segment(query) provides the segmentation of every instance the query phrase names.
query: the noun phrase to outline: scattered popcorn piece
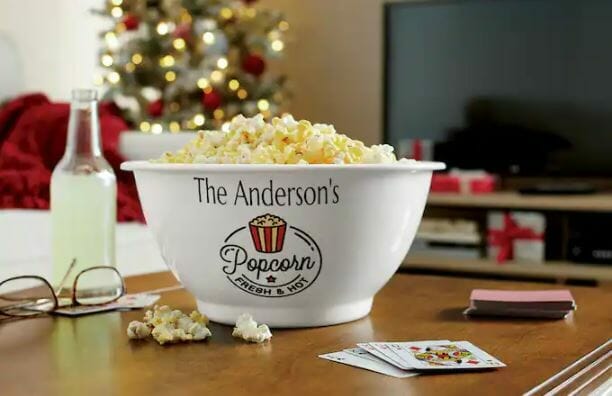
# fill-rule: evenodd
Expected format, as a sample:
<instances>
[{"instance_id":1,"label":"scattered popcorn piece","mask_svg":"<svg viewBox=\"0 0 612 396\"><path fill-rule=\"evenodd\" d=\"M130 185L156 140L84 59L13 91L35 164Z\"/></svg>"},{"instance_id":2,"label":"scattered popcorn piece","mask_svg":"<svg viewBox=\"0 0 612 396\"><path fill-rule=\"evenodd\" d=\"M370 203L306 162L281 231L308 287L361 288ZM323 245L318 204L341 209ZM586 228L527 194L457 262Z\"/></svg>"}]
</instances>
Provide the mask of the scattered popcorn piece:
<instances>
[{"instance_id":1,"label":"scattered popcorn piece","mask_svg":"<svg viewBox=\"0 0 612 396\"><path fill-rule=\"evenodd\" d=\"M205 315L195 310L191 312L190 317L194 322L205 325L208 325L209 322L209 318Z\"/></svg>"},{"instance_id":2,"label":"scattered popcorn piece","mask_svg":"<svg viewBox=\"0 0 612 396\"><path fill-rule=\"evenodd\" d=\"M243 339L250 342L261 343L268 340L273 336L268 326L264 324L258 325L251 315L246 313L241 315L237 318L236 325L233 330L232 336Z\"/></svg>"},{"instance_id":3,"label":"scattered popcorn piece","mask_svg":"<svg viewBox=\"0 0 612 396\"><path fill-rule=\"evenodd\" d=\"M169 324L159 324L152 330L151 334L156 341L161 345L163 345L166 343L170 343L178 341L173 332L174 328Z\"/></svg>"},{"instance_id":4,"label":"scattered popcorn piece","mask_svg":"<svg viewBox=\"0 0 612 396\"><path fill-rule=\"evenodd\" d=\"M131 338L145 338L150 334L159 344L174 343L184 341L198 341L203 340L212 335L210 331L206 326L209 318L197 311L194 311L188 316L179 310L173 310L167 306L155 306L153 310L148 310L144 316L144 323L136 321L130 323L128 327L128 336Z\"/></svg>"},{"instance_id":5,"label":"scattered popcorn piece","mask_svg":"<svg viewBox=\"0 0 612 396\"><path fill-rule=\"evenodd\" d=\"M149 310L148 309L145 313L143 320L146 324L150 324L153 318L153 311ZM157 307L156 305L155 307Z\"/></svg>"},{"instance_id":6,"label":"scattered popcorn piece","mask_svg":"<svg viewBox=\"0 0 612 396\"><path fill-rule=\"evenodd\" d=\"M151 330L146 323L141 322L137 321L133 321L128 324L127 332L128 338L133 339L143 339L147 337L151 334Z\"/></svg>"},{"instance_id":7,"label":"scattered popcorn piece","mask_svg":"<svg viewBox=\"0 0 612 396\"><path fill-rule=\"evenodd\" d=\"M275 117L268 124L260 113L250 119L240 115L234 117L227 132L215 131L200 131L196 138L175 153L167 152L153 162L170 163L206 163L229 164L359 164L390 163L397 162L392 146L382 145L367 146L361 141L352 139L345 135L337 133L332 125L320 124L313 124L305 120L296 121L290 114L281 118Z\"/></svg>"},{"instance_id":8,"label":"scattered popcorn piece","mask_svg":"<svg viewBox=\"0 0 612 396\"><path fill-rule=\"evenodd\" d=\"M188 330L188 334L192 335L193 336L193 340L199 341L211 336L212 334L208 328L204 325L196 322L194 322Z\"/></svg>"}]
</instances>

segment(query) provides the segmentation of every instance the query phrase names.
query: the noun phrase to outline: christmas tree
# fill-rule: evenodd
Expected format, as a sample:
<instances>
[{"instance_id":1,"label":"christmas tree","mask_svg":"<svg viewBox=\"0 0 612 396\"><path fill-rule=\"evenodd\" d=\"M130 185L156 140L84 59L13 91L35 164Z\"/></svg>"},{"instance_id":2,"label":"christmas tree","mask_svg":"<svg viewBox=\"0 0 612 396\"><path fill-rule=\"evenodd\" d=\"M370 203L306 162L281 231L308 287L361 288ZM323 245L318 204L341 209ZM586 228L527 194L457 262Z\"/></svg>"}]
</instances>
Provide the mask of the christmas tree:
<instances>
[{"instance_id":1,"label":"christmas tree","mask_svg":"<svg viewBox=\"0 0 612 396\"><path fill-rule=\"evenodd\" d=\"M127 121L142 132L159 133L164 131L177 132L184 130L221 129L236 114L253 115L260 112L267 118L277 114L284 99L284 76L272 73L268 66L269 60L281 56L284 46L284 35L289 26L280 12L256 7L253 0L106 0L104 9L98 12L112 20L111 28L101 33L104 44L100 54L100 62L106 73L95 77L96 83L106 87L105 99L113 100L122 110Z\"/></svg>"}]
</instances>

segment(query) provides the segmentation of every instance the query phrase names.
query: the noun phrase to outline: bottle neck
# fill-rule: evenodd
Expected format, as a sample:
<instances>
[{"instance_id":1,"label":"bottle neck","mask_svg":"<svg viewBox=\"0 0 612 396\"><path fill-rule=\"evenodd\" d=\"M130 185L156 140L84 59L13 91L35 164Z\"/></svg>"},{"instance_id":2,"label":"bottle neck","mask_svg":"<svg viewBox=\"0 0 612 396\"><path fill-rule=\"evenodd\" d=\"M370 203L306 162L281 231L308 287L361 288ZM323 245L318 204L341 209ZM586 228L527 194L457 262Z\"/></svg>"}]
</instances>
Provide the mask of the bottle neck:
<instances>
[{"instance_id":1,"label":"bottle neck","mask_svg":"<svg viewBox=\"0 0 612 396\"><path fill-rule=\"evenodd\" d=\"M80 158L82 159L102 157L97 100L91 100L73 99L71 103L70 118L69 122L66 149L64 155L65 158Z\"/></svg>"}]
</instances>

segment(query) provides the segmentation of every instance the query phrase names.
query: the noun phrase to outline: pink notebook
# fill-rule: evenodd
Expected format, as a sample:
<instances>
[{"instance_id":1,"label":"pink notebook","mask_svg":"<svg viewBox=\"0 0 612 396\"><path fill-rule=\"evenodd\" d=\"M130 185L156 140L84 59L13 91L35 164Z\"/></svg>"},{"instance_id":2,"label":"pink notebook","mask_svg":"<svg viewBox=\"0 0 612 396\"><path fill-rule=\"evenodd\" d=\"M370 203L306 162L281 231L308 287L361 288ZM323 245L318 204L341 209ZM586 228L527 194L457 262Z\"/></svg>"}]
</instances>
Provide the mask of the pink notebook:
<instances>
[{"instance_id":1,"label":"pink notebook","mask_svg":"<svg viewBox=\"0 0 612 396\"><path fill-rule=\"evenodd\" d=\"M474 289L471 293L470 300L502 302L534 303L547 302L575 302L569 290L548 290L526 291L512 291L500 290Z\"/></svg>"}]
</instances>

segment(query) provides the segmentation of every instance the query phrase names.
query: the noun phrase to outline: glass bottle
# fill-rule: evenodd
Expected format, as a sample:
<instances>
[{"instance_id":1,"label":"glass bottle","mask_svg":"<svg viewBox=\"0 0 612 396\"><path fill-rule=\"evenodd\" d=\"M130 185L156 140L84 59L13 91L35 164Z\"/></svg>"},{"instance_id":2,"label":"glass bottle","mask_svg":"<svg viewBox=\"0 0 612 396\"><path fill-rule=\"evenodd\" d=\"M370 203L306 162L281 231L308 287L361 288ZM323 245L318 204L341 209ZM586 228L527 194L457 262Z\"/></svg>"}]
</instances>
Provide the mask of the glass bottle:
<instances>
[{"instance_id":1,"label":"glass bottle","mask_svg":"<svg viewBox=\"0 0 612 396\"><path fill-rule=\"evenodd\" d=\"M63 284L70 288L75 276L82 270L93 266L106 265L115 266L115 245L116 199L117 192L115 173L102 155L100 129L98 116L97 91L88 89L72 90L72 97L66 147L63 157L53 171L51 182L51 200L53 267L53 283L57 286L64 277L73 260L76 259L76 264Z\"/></svg>"}]
</instances>

